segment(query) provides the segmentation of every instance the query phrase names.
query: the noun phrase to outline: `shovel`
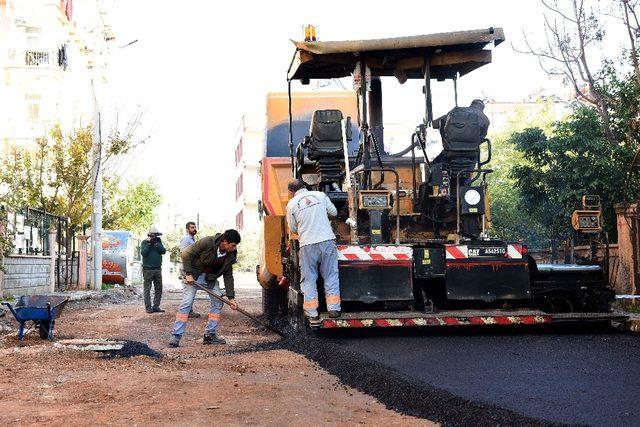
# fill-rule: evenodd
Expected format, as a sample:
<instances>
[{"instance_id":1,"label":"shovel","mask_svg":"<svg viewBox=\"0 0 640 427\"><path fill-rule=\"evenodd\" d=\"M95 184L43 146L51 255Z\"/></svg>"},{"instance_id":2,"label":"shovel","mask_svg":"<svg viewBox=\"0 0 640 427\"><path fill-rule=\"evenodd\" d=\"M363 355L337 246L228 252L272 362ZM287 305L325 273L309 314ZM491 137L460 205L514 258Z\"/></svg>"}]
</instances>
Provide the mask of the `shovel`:
<instances>
[{"instance_id":1,"label":"shovel","mask_svg":"<svg viewBox=\"0 0 640 427\"><path fill-rule=\"evenodd\" d=\"M242 314L260 325L284 338L285 336L283 332L276 328L262 321L239 307L235 309ZM195 282L185 282L189 285L197 287L196 288L205 292L227 305L231 306L230 302L225 298L218 295L211 290L200 284L194 281Z\"/></svg>"}]
</instances>

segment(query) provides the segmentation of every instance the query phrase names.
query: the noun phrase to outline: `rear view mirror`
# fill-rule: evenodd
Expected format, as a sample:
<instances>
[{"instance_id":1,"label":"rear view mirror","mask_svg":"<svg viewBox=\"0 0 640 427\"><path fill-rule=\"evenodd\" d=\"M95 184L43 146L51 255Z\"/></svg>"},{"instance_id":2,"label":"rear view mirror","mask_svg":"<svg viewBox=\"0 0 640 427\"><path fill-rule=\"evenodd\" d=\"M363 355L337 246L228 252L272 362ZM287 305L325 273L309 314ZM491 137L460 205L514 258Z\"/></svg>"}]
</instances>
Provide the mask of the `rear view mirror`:
<instances>
[{"instance_id":1,"label":"rear view mirror","mask_svg":"<svg viewBox=\"0 0 640 427\"><path fill-rule=\"evenodd\" d=\"M349 115L346 119L346 121L345 128L346 126L345 133L347 141L352 141L352 125L351 118Z\"/></svg>"}]
</instances>

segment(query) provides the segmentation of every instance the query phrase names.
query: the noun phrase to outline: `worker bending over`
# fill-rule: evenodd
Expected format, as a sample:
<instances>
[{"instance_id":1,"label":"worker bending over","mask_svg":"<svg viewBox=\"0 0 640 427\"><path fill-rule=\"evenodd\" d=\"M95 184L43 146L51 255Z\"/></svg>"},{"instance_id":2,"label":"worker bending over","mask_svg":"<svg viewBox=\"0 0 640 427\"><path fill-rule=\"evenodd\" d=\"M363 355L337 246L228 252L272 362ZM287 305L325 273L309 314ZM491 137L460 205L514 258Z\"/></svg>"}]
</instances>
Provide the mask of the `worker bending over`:
<instances>
[{"instance_id":1,"label":"worker bending over","mask_svg":"<svg viewBox=\"0 0 640 427\"><path fill-rule=\"evenodd\" d=\"M191 284L195 282L211 290L218 295L222 295L219 286L218 279L221 275L224 280L226 296L232 309L237 309L237 304L234 299L235 295L234 290L233 265L236 261L237 254L236 249L241 240L240 235L236 230L231 229L216 235L203 238L186 248L181 254L185 276L184 280L185 284L183 299L178 309L173 329L173 335L169 343L170 347L178 347L181 338L185 331L188 318L198 289ZM217 331L220 321L220 315L223 303L215 297L210 296L210 308L202 344L226 344L225 340L217 335Z\"/></svg>"},{"instance_id":2,"label":"worker bending over","mask_svg":"<svg viewBox=\"0 0 640 427\"><path fill-rule=\"evenodd\" d=\"M298 234L300 250L301 289L304 295L304 313L312 321L319 321L318 305L317 279L319 272L324 281L325 297L329 316L333 318L339 317L341 311L338 269L338 257L334 234L328 216L334 217L338 214L336 208L327 196L322 192L307 190L304 183L301 179L294 179L288 185L288 189L292 197L287 205L287 220L290 231Z\"/></svg>"}]
</instances>

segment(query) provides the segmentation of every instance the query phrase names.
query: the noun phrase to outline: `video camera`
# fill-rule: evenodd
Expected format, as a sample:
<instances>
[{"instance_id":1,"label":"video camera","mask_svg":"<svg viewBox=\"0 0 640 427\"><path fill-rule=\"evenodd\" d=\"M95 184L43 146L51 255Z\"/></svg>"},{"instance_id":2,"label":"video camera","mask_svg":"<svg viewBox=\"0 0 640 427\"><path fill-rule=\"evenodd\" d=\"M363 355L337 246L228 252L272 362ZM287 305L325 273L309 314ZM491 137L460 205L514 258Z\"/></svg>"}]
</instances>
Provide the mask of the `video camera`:
<instances>
[{"instance_id":1,"label":"video camera","mask_svg":"<svg viewBox=\"0 0 640 427\"><path fill-rule=\"evenodd\" d=\"M148 236L150 239L151 243L155 243L159 241L160 241L160 236L162 236L162 233L158 232L154 232L156 233L149 233Z\"/></svg>"}]
</instances>

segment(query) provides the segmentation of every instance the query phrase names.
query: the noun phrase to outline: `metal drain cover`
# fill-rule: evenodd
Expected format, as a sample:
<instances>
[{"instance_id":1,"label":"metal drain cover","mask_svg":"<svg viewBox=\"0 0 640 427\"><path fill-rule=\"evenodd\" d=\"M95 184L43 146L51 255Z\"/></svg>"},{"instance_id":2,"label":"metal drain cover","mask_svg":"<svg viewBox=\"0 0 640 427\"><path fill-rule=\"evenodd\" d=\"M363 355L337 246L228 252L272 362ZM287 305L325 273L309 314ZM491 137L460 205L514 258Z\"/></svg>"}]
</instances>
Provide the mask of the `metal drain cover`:
<instances>
[{"instance_id":1,"label":"metal drain cover","mask_svg":"<svg viewBox=\"0 0 640 427\"><path fill-rule=\"evenodd\" d=\"M72 348L72 349L84 351L96 351L100 352L107 351L118 351L122 349L126 343L125 341L106 339L68 339L57 341L54 345L54 347Z\"/></svg>"}]
</instances>

